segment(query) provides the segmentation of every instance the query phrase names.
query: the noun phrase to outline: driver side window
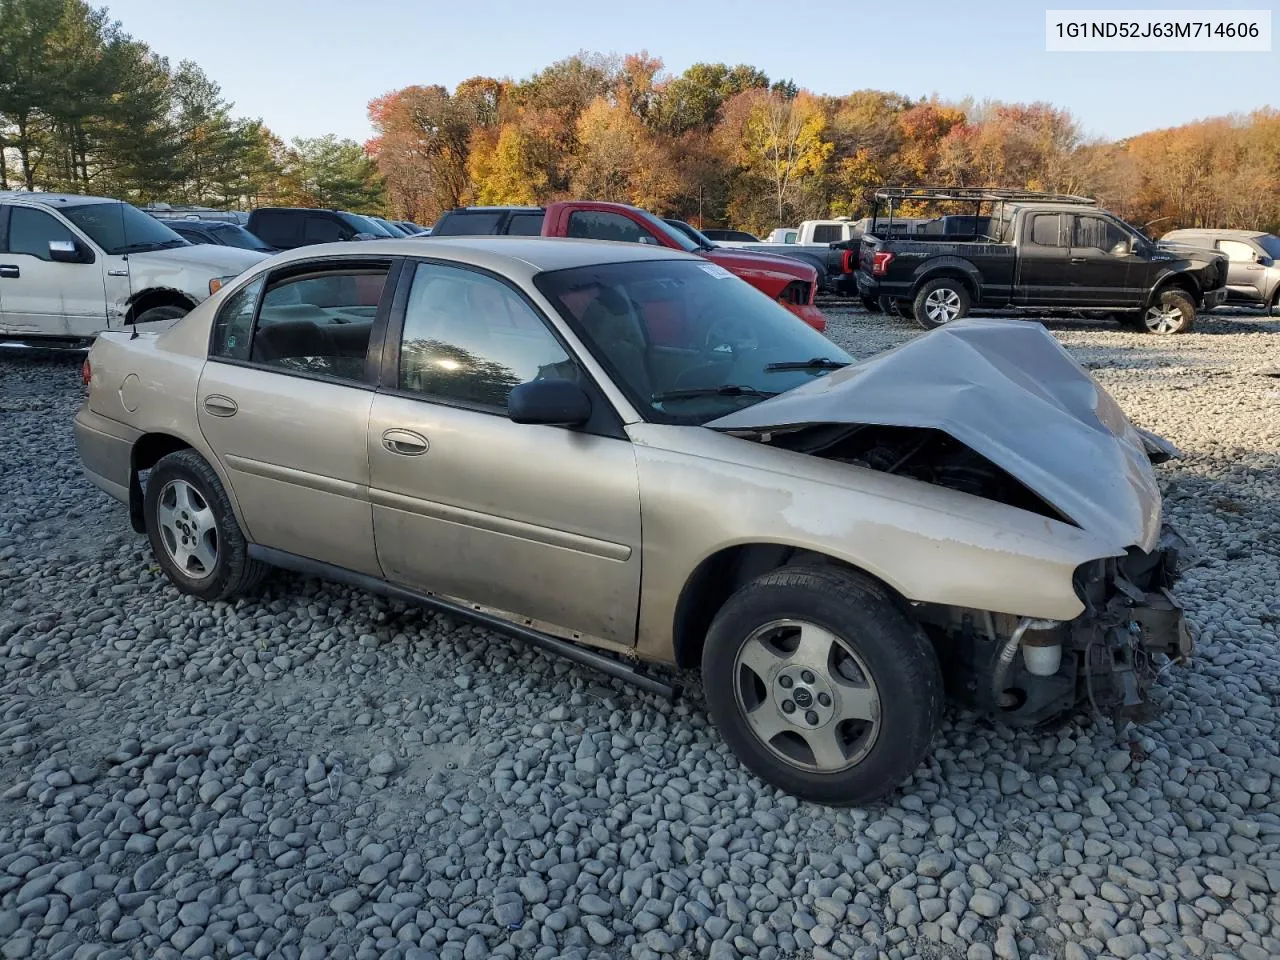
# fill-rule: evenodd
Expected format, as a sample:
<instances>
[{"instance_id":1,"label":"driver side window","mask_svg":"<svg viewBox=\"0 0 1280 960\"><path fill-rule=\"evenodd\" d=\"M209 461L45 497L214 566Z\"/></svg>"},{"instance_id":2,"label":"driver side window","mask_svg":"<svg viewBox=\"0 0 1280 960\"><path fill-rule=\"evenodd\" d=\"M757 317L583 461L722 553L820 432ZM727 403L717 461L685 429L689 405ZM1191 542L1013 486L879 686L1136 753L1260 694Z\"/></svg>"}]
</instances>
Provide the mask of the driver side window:
<instances>
[{"instance_id":1,"label":"driver side window","mask_svg":"<svg viewBox=\"0 0 1280 960\"><path fill-rule=\"evenodd\" d=\"M20 206L13 206L11 210L8 243L8 253L29 255L47 262L53 262L49 252L49 242L64 241L76 241L70 230L48 213Z\"/></svg>"},{"instance_id":2,"label":"driver side window","mask_svg":"<svg viewBox=\"0 0 1280 960\"><path fill-rule=\"evenodd\" d=\"M1117 226L1105 218L1093 216L1075 216L1071 246L1075 248L1095 248L1114 255L1122 255L1128 253L1128 236Z\"/></svg>"}]
</instances>

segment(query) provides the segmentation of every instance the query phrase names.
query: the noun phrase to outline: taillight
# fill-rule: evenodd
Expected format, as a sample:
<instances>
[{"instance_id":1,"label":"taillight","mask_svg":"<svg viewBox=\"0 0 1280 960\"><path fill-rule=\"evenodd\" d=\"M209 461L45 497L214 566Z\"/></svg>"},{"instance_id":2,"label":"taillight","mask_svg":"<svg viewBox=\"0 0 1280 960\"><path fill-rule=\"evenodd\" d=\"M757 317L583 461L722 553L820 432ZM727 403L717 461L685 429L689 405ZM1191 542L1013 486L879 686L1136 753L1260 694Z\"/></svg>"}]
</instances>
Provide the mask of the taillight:
<instances>
[{"instance_id":1,"label":"taillight","mask_svg":"<svg viewBox=\"0 0 1280 960\"><path fill-rule=\"evenodd\" d=\"M889 265L894 258L894 253L887 251L877 251L873 253L872 271L872 275L877 276L883 276L887 271Z\"/></svg>"},{"instance_id":2,"label":"taillight","mask_svg":"<svg viewBox=\"0 0 1280 960\"><path fill-rule=\"evenodd\" d=\"M843 252L841 260L841 272L845 274L854 273L856 262L856 255L854 250L847 250Z\"/></svg>"},{"instance_id":3,"label":"taillight","mask_svg":"<svg viewBox=\"0 0 1280 960\"><path fill-rule=\"evenodd\" d=\"M82 383L86 388L90 385L92 377L92 371L90 361L87 356L82 365L81 372Z\"/></svg>"}]
</instances>

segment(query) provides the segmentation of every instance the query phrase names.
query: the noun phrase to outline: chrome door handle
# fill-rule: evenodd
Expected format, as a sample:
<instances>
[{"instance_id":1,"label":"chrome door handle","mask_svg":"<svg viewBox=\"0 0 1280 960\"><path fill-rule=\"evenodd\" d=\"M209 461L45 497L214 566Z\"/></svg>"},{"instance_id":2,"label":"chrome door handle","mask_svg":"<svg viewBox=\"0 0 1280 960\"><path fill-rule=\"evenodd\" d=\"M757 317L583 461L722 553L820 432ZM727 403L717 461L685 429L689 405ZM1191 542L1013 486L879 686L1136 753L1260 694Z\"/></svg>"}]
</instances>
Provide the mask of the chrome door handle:
<instances>
[{"instance_id":1,"label":"chrome door handle","mask_svg":"<svg viewBox=\"0 0 1280 960\"><path fill-rule=\"evenodd\" d=\"M429 448L429 444L426 438L419 434L412 431L397 428L386 430L382 436L382 443L385 449L393 453L406 456L419 456L425 454Z\"/></svg>"},{"instance_id":2,"label":"chrome door handle","mask_svg":"<svg viewBox=\"0 0 1280 960\"><path fill-rule=\"evenodd\" d=\"M20 278L20 268L16 265L0 265L0 278Z\"/></svg>"},{"instance_id":3,"label":"chrome door handle","mask_svg":"<svg viewBox=\"0 0 1280 960\"><path fill-rule=\"evenodd\" d=\"M1085 263L1087 258L1082 257L1074 257L1070 258L1070 263Z\"/></svg>"},{"instance_id":4,"label":"chrome door handle","mask_svg":"<svg viewBox=\"0 0 1280 960\"><path fill-rule=\"evenodd\" d=\"M238 405L230 398L220 395L210 395L204 399L204 408L210 415L224 418L233 416L238 410Z\"/></svg>"}]
</instances>

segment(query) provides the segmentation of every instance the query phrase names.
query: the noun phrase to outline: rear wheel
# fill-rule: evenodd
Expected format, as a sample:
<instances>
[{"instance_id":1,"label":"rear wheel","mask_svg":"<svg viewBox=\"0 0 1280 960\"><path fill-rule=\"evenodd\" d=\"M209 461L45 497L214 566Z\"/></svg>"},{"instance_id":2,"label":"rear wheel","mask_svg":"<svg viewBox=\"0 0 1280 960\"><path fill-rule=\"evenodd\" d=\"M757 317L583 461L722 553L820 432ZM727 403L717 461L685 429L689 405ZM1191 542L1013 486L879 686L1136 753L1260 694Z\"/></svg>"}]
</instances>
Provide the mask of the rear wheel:
<instances>
[{"instance_id":1,"label":"rear wheel","mask_svg":"<svg viewBox=\"0 0 1280 960\"><path fill-rule=\"evenodd\" d=\"M703 653L702 670L708 710L723 737L746 767L771 784L806 800L839 806L869 803L892 791L917 768L929 749L943 706L943 687L936 655L926 636L880 584L853 572L825 566L794 566L772 571L747 584L729 599L713 621Z\"/></svg>"},{"instance_id":2,"label":"rear wheel","mask_svg":"<svg viewBox=\"0 0 1280 960\"><path fill-rule=\"evenodd\" d=\"M860 301L864 309L872 313L877 313L882 312L879 298L864 294L859 296Z\"/></svg>"},{"instance_id":3,"label":"rear wheel","mask_svg":"<svg viewBox=\"0 0 1280 960\"><path fill-rule=\"evenodd\" d=\"M917 293L913 306L913 314L918 324L926 329L935 329L962 318L969 312L971 302L969 292L961 281L951 278L940 278L925 283Z\"/></svg>"},{"instance_id":4,"label":"rear wheel","mask_svg":"<svg viewBox=\"0 0 1280 960\"><path fill-rule=\"evenodd\" d=\"M1144 329L1151 333L1166 335L1184 333L1191 329L1196 315L1196 305L1187 293L1179 289L1166 289L1158 294L1155 301L1142 313L1142 324Z\"/></svg>"},{"instance_id":5,"label":"rear wheel","mask_svg":"<svg viewBox=\"0 0 1280 960\"><path fill-rule=\"evenodd\" d=\"M156 560L168 578L180 591L207 600L227 599L258 585L269 568L248 557L248 546L221 483L212 467L195 450L183 449L162 457L151 470L145 491L144 514L147 531Z\"/></svg>"}]
</instances>

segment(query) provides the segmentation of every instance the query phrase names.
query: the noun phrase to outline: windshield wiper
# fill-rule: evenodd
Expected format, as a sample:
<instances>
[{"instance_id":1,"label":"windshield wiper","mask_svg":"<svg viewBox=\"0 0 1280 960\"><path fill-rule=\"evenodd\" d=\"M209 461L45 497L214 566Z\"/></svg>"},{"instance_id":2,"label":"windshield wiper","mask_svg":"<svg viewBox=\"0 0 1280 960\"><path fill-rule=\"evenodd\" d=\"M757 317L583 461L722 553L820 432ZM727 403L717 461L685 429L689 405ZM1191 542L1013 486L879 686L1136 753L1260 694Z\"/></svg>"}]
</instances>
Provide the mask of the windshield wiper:
<instances>
[{"instance_id":1,"label":"windshield wiper","mask_svg":"<svg viewBox=\"0 0 1280 960\"><path fill-rule=\"evenodd\" d=\"M764 368L766 372L818 369L819 370L840 369L850 365L850 361L840 361L823 357L817 357L804 361L790 361L769 363Z\"/></svg>"},{"instance_id":2,"label":"windshield wiper","mask_svg":"<svg viewBox=\"0 0 1280 960\"><path fill-rule=\"evenodd\" d=\"M113 255L120 255L137 252L150 252L163 249L168 249L189 244L184 240L178 239L176 240L141 242L132 243L115 249Z\"/></svg>"},{"instance_id":3,"label":"windshield wiper","mask_svg":"<svg viewBox=\"0 0 1280 960\"><path fill-rule=\"evenodd\" d=\"M651 396L651 402L661 402L669 400L687 399L711 396L749 396L765 398L773 397L778 395L776 391L765 391L746 385L727 384L718 386L682 389L669 391Z\"/></svg>"}]
</instances>

